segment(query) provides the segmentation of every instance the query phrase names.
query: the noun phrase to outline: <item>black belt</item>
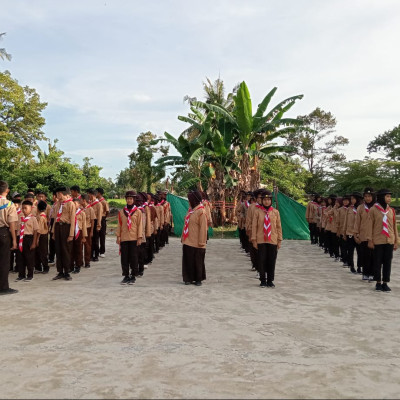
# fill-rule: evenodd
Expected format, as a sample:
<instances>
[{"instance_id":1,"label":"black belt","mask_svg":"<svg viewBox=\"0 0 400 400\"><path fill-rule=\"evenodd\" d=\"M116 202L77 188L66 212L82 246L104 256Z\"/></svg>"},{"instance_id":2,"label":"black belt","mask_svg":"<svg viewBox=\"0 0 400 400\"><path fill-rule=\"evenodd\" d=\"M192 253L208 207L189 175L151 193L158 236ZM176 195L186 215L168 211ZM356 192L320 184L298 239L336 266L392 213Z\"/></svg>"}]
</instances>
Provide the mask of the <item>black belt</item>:
<instances>
[{"instance_id":1,"label":"black belt","mask_svg":"<svg viewBox=\"0 0 400 400\"><path fill-rule=\"evenodd\" d=\"M22 237L26 238L30 238L34 236L33 234L24 234L24 236Z\"/></svg>"},{"instance_id":2,"label":"black belt","mask_svg":"<svg viewBox=\"0 0 400 400\"><path fill-rule=\"evenodd\" d=\"M3 226L4 227L0 227L0 231L6 230L9 231L9 227Z\"/></svg>"},{"instance_id":3,"label":"black belt","mask_svg":"<svg viewBox=\"0 0 400 400\"><path fill-rule=\"evenodd\" d=\"M55 223L61 225L59 226L66 225L72 225L69 223L61 222L57 222Z\"/></svg>"}]
</instances>

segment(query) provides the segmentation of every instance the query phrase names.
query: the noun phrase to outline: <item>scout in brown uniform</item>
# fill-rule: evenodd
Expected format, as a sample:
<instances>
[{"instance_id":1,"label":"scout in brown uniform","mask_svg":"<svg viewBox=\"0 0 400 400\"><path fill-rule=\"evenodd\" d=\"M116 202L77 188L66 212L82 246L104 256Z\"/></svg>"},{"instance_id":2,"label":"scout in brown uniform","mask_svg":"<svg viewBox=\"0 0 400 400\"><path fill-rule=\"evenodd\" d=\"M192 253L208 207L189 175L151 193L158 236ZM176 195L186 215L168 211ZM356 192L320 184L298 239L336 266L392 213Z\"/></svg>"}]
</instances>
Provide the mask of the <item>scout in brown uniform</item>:
<instances>
[{"instance_id":1,"label":"scout in brown uniform","mask_svg":"<svg viewBox=\"0 0 400 400\"><path fill-rule=\"evenodd\" d=\"M355 269L354 264L354 251L356 248L357 254L357 262L358 260L358 244L355 239L355 225L358 207L359 207L362 197L361 193L355 192L351 194L350 205L347 210L345 218L343 238L345 242L345 245L347 257L347 263L352 273L362 273L360 268Z\"/></svg>"},{"instance_id":2,"label":"scout in brown uniform","mask_svg":"<svg viewBox=\"0 0 400 400\"><path fill-rule=\"evenodd\" d=\"M103 212L103 206L97 198L97 191L93 189L89 189L87 192L89 196L90 200L90 205L93 209L95 213L95 218L93 232L92 242L92 246L91 255L92 253L91 261L95 262L99 261L99 234L101 227L101 223Z\"/></svg>"},{"instance_id":3,"label":"scout in brown uniform","mask_svg":"<svg viewBox=\"0 0 400 400\"><path fill-rule=\"evenodd\" d=\"M146 257L146 242L145 237L146 239L147 221L146 208L144 205L146 198L139 193L136 198L135 204L141 212L142 220L142 242L140 246L138 246L138 277L142 277L144 273L144 269Z\"/></svg>"},{"instance_id":4,"label":"scout in brown uniform","mask_svg":"<svg viewBox=\"0 0 400 400\"><path fill-rule=\"evenodd\" d=\"M327 207L327 199L325 198L321 198L321 201L318 210L318 218L319 238L319 245L321 248L325 248L325 235L326 219L326 215L325 211Z\"/></svg>"},{"instance_id":5,"label":"scout in brown uniform","mask_svg":"<svg viewBox=\"0 0 400 400\"><path fill-rule=\"evenodd\" d=\"M9 285L8 279L10 263L10 249L13 250L17 249L16 231L18 218L16 210L11 201L7 200L6 196L8 195L9 191L8 183L0 180L0 295L12 294L18 291L10 288Z\"/></svg>"},{"instance_id":6,"label":"scout in brown uniform","mask_svg":"<svg viewBox=\"0 0 400 400\"><path fill-rule=\"evenodd\" d=\"M81 199L81 191L79 186L78 185L74 185L70 187L71 195L71 196L74 201L76 199L79 200Z\"/></svg>"},{"instance_id":7,"label":"scout in brown uniform","mask_svg":"<svg viewBox=\"0 0 400 400\"><path fill-rule=\"evenodd\" d=\"M258 248L258 265L260 276L260 287L269 287L274 288L275 268L278 250L280 249L282 240L282 230L279 210L272 208L272 192L261 188L260 193L262 205L256 205L253 215L252 224L252 234L251 239L254 247Z\"/></svg>"},{"instance_id":8,"label":"scout in brown uniform","mask_svg":"<svg viewBox=\"0 0 400 400\"><path fill-rule=\"evenodd\" d=\"M250 204L246 214L245 227L247 239L248 239L250 256L252 264L252 271L258 271L257 266L257 249L253 246L251 241L252 229L252 220L255 208L257 203L256 201L257 195L258 197L259 190L255 190L257 191L254 191L250 200ZM261 197L259 197L260 201L261 203Z\"/></svg>"},{"instance_id":9,"label":"scout in brown uniform","mask_svg":"<svg viewBox=\"0 0 400 400\"><path fill-rule=\"evenodd\" d=\"M144 258L144 268L145 270L152 261L153 257L153 253L151 247L151 237L153 230L151 216L151 212L148 201L148 194L144 192L138 193L141 197L143 210L144 210L146 218L145 229L145 237L146 239L144 245L145 245Z\"/></svg>"},{"instance_id":10,"label":"scout in brown uniform","mask_svg":"<svg viewBox=\"0 0 400 400\"><path fill-rule=\"evenodd\" d=\"M151 193L147 193L147 203L151 221L150 223L150 227L149 229L151 233L151 235L149 239L149 247L148 260L147 265L152 263L152 262L154 258L155 248L155 234L157 222L157 213L155 209L154 204L153 198Z\"/></svg>"},{"instance_id":11,"label":"scout in brown uniform","mask_svg":"<svg viewBox=\"0 0 400 400\"><path fill-rule=\"evenodd\" d=\"M167 191L165 190L163 191L159 191L158 194L161 200L159 204L159 205L163 207L164 217L164 222L163 229L161 233L160 242L162 248L166 245L164 244L169 244L169 234L171 226L171 209L170 204L167 200Z\"/></svg>"},{"instance_id":12,"label":"scout in brown uniform","mask_svg":"<svg viewBox=\"0 0 400 400\"><path fill-rule=\"evenodd\" d=\"M82 194L80 200L80 204L85 214L86 218L86 225L87 235L86 239L84 243L84 258L85 268L90 268L91 253L91 249L93 233L94 223L95 217L95 213L93 209L89 203L89 196L86 194Z\"/></svg>"},{"instance_id":13,"label":"scout in brown uniform","mask_svg":"<svg viewBox=\"0 0 400 400\"><path fill-rule=\"evenodd\" d=\"M374 279L377 283L375 289L378 291L383 291L387 292L392 291L386 283L390 282L391 266L393 255L393 251L398 249L398 233L396 221L396 215L394 209L390 207L391 199L391 191L387 189L382 189L377 192L377 201L370 211L369 214L371 221L368 227L367 238L369 242L368 246L374 249L373 257L374 265Z\"/></svg>"},{"instance_id":14,"label":"scout in brown uniform","mask_svg":"<svg viewBox=\"0 0 400 400\"><path fill-rule=\"evenodd\" d=\"M122 285L130 284L134 284L139 271L138 270L138 246L141 246L143 233L143 225L142 213L134 204L136 196L135 191L128 191L125 196L127 204L118 214L117 238L116 243L120 245L121 263L123 279L121 282Z\"/></svg>"},{"instance_id":15,"label":"scout in brown uniform","mask_svg":"<svg viewBox=\"0 0 400 400\"><path fill-rule=\"evenodd\" d=\"M342 263L343 261L343 267L348 267L348 251L345 241L345 231L346 227L345 224L345 220L350 203L350 195L344 195L342 201L342 207L340 207L338 211L337 230L337 235L339 239L339 243L341 258Z\"/></svg>"},{"instance_id":16,"label":"scout in brown uniform","mask_svg":"<svg viewBox=\"0 0 400 400\"><path fill-rule=\"evenodd\" d=\"M235 216L236 216L239 235L240 244L243 250L244 250L244 239L245 231L244 226L245 222L243 218L243 204L246 199L246 192L242 191L240 191L239 197L235 210Z\"/></svg>"},{"instance_id":17,"label":"scout in brown uniform","mask_svg":"<svg viewBox=\"0 0 400 400\"><path fill-rule=\"evenodd\" d=\"M21 202L22 202L20 198L13 198L12 201L13 204L17 213L18 219L17 223L15 224L16 232L18 228L20 223L20 218L22 215ZM15 249L10 251L10 272L15 273L17 273L16 260L16 256L18 249ZM17 235L17 244L19 240L19 239Z\"/></svg>"},{"instance_id":18,"label":"scout in brown uniform","mask_svg":"<svg viewBox=\"0 0 400 400\"><path fill-rule=\"evenodd\" d=\"M73 273L76 274L80 272L81 267L83 267L84 260L83 259L83 247L87 237L86 216L85 212L81 206L80 199L75 198L74 202L76 210L75 215L75 226L73 243L72 247L71 266L71 271L73 268Z\"/></svg>"},{"instance_id":19,"label":"scout in brown uniform","mask_svg":"<svg viewBox=\"0 0 400 400\"><path fill-rule=\"evenodd\" d=\"M57 206L58 201L57 198L56 193L57 192L53 191L52 198L53 203L50 209L49 216L49 257L48 264L50 265L54 265L56 252L55 251L55 242L53 238L53 230L55 219L55 210Z\"/></svg>"},{"instance_id":20,"label":"scout in brown uniform","mask_svg":"<svg viewBox=\"0 0 400 400\"><path fill-rule=\"evenodd\" d=\"M165 219L164 218L164 211L163 207L159 203L161 202L160 201L159 197L155 195L154 198L154 206L157 213L158 227L155 239L156 241L156 252L157 254L162 244L161 241L161 235L164 228Z\"/></svg>"},{"instance_id":21,"label":"scout in brown uniform","mask_svg":"<svg viewBox=\"0 0 400 400\"><path fill-rule=\"evenodd\" d=\"M46 274L49 272L48 257L48 234L49 230L48 219L46 212L48 204L40 199L37 206L37 213L36 217L38 222L38 233L36 245L36 257L35 273L42 273Z\"/></svg>"},{"instance_id":22,"label":"scout in brown uniform","mask_svg":"<svg viewBox=\"0 0 400 400\"><path fill-rule=\"evenodd\" d=\"M340 249L340 245L338 229L339 225L339 210L342 206L343 205L343 201L342 197L337 197L335 200L334 206L333 207L329 214L332 218L331 227L331 238L335 262L339 262L341 257Z\"/></svg>"},{"instance_id":23,"label":"scout in brown uniform","mask_svg":"<svg viewBox=\"0 0 400 400\"><path fill-rule=\"evenodd\" d=\"M58 275L53 278L53 280L64 279L68 281L72 279L70 273L72 250L73 240L75 232L75 215L76 209L72 199L70 196L70 190L66 187L61 187L56 190L58 201L55 211L55 223L53 229L53 237L55 241L56 253L56 263Z\"/></svg>"},{"instance_id":24,"label":"scout in brown uniform","mask_svg":"<svg viewBox=\"0 0 400 400\"><path fill-rule=\"evenodd\" d=\"M306 213L306 219L309 225L310 236L311 244L317 244L318 242L317 231L316 225L315 216L317 213L318 206L317 199L321 197L320 196L319 194L315 194L311 196L313 196L313 200L312 200L307 204Z\"/></svg>"},{"instance_id":25,"label":"scout in brown uniform","mask_svg":"<svg viewBox=\"0 0 400 400\"><path fill-rule=\"evenodd\" d=\"M19 250L17 253L17 261L18 277L16 281L24 280L30 282L33 278L35 263L35 250L38 239L38 232L39 226L36 218L32 213L32 209L33 203L27 199L22 202L22 211L23 215L21 218L21 223L19 229Z\"/></svg>"},{"instance_id":26,"label":"scout in brown uniform","mask_svg":"<svg viewBox=\"0 0 400 400\"><path fill-rule=\"evenodd\" d=\"M334 220L333 212L334 204L335 206L337 196L334 194L330 194L328 198L326 213L326 218L327 220L325 229L326 235L328 252L330 257L333 258L335 257L334 250L334 245L332 229L333 229L333 218Z\"/></svg>"},{"instance_id":27,"label":"scout in brown uniform","mask_svg":"<svg viewBox=\"0 0 400 400\"><path fill-rule=\"evenodd\" d=\"M36 207L37 207L38 203L41 201L45 202L46 206L45 212L46 216L49 222L50 220L50 215L51 207L48 203L47 205L47 197L46 193L42 191L38 191L36 196L37 200ZM34 215L36 216L39 214L37 208L36 208L35 213Z\"/></svg>"},{"instance_id":28,"label":"scout in brown uniform","mask_svg":"<svg viewBox=\"0 0 400 400\"><path fill-rule=\"evenodd\" d=\"M362 280L372 282L374 277L373 254L373 250L368 247L367 233L370 222L369 211L374 205L376 200L373 188L368 187L364 189L363 197L364 202L358 206L354 229L355 239L359 246L359 258L363 273Z\"/></svg>"},{"instance_id":29,"label":"scout in brown uniform","mask_svg":"<svg viewBox=\"0 0 400 400\"><path fill-rule=\"evenodd\" d=\"M99 188L95 189L97 190L97 197L103 207L102 212L101 224L99 234L99 256L103 258L105 257L105 242L107 226L106 221L107 216L108 218L109 212L109 206L108 202L104 199L104 189L99 187Z\"/></svg>"},{"instance_id":30,"label":"scout in brown uniform","mask_svg":"<svg viewBox=\"0 0 400 400\"><path fill-rule=\"evenodd\" d=\"M184 227L182 232L181 243L183 244L182 271L183 282L187 285L193 283L197 286L202 286L202 281L206 279L205 259L208 225L206 213L203 204L201 203L202 199L200 192L196 190L188 193L188 198L190 206L184 222Z\"/></svg>"}]
</instances>

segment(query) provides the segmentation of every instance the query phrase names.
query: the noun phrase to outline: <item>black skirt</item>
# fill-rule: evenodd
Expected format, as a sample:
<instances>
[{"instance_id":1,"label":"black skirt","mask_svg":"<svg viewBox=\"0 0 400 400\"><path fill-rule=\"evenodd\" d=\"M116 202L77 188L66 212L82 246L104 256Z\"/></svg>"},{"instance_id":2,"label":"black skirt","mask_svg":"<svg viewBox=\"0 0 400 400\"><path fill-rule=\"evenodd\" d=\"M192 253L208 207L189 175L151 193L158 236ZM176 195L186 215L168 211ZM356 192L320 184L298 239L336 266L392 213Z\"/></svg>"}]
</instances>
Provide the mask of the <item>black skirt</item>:
<instances>
[{"instance_id":1,"label":"black skirt","mask_svg":"<svg viewBox=\"0 0 400 400\"><path fill-rule=\"evenodd\" d=\"M187 245L183 245L182 270L182 276L184 282L200 282L206 280L205 257L206 249L202 248L197 248Z\"/></svg>"}]
</instances>

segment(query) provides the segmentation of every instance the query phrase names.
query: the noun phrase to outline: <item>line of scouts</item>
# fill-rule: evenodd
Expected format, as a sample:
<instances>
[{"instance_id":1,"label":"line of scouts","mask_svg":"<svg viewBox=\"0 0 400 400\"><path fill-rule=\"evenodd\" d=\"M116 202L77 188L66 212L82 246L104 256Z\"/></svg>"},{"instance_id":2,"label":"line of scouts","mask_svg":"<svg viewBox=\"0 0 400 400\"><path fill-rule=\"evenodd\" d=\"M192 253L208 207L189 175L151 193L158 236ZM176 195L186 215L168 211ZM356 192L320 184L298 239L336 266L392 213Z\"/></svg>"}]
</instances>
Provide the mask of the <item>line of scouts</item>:
<instances>
[{"instance_id":1,"label":"line of scouts","mask_svg":"<svg viewBox=\"0 0 400 400\"><path fill-rule=\"evenodd\" d=\"M309 224L311 244L318 245L337 262L342 262L344 268L349 268L351 273L362 275L362 281L376 282L375 291L391 292L389 285L393 252L398 248L398 233L395 210L390 207L392 191L385 189L381 189L375 193L372 187L367 187L362 194L357 192L341 197L332 194L325 198L318 194L314 194L314 199L308 203L306 211L306 219ZM357 260L354 264L354 255L355 251L357 255Z\"/></svg>"},{"instance_id":2,"label":"line of scouts","mask_svg":"<svg viewBox=\"0 0 400 400\"><path fill-rule=\"evenodd\" d=\"M142 277L147 266L152 263L154 256L162 248L169 243L168 237L171 231L172 221L172 216L170 203L166 199L167 191L159 191L155 194L142 192L137 193L131 189L125 193L126 205L118 214L118 223L116 233L117 238L116 241L120 248L121 265L123 278L121 282L122 285L133 285L136 281L136 277Z\"/></svg>"},{"instance_id":3,"label":"line of scouts","mask_svg":"<svg viewBox=\"0 0 400 400\"><path fill-rule=\"evenodd\" d=\"M40 191L36 193L29 191L22 200L21 195L14 193L11 201L7 199L9 188L7 183L0 180L0 294L7 294L16 293L16 290L9 288L8 277L9 272L18 273L15 282L29 282L33 280L35 273L48 274L49 266L55 263L58 273L52 280L72 280L70 273L79 273L82 266L90 269L90 261L96 262L105 257L106 218L109 213L109 206L103 195L103 188L89 189L86 194L81 194L79 186L57 188L53 193L53 206L47 205L47 198L45 193Z\"/></svg>"},{"instance_id":4,"label":"line of scouts","mask_svg":"<svg viewBox=\"0 0 400 400\"><path fill-rule=\"evenodd\" d=\"M271 191L264 189L259 189L253 192L241 192L241 197L236 207L235 212L238 223L239 237L242 249L250 257L253 271L257 271L257 277L260 281L260 287L274 288L275 273L275 269L278 252L281 246L282 240L282 229L279 211L272 206L272 195Z\"/></svg>"}]
</instances>

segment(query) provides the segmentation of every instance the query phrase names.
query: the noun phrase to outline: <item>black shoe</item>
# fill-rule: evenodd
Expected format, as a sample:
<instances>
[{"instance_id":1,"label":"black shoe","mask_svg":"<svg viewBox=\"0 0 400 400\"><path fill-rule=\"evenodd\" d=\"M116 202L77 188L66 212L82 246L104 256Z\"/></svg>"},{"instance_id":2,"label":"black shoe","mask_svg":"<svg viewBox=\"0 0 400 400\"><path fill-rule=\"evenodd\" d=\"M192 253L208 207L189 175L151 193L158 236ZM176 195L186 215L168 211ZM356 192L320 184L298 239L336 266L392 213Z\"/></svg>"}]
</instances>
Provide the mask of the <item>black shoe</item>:
<instances>
[{"instance_id":1,"label":"black shoe","mask_svg":"<svg viewBox=\"0 0 400 400\"><path fill-rule=\"evenodd\" d=\"M381 287L381 290L384 292L390 292L391 290L389 286L388 287L387 283L383 283Z\"/></svg>"},{"instance_id":2,"label":"black shoe","mask_svg":"<svg viewBox=\"0 0 400 400\"><path fill-rule=\"evenodd\" d=\"M119 283L122 285L127 285L130 280L130 278L128 277L124 277L122 281Z\"/></svg>"},{"instance_id":3,"label":"black shoe","mask_svg":"<svg viewBox=\"0 0 400 400\"><path fill-rule=\"evenodd\" d=\"M52 277L52 280L56 280L63 279L64 278L64 274L62 273L57 274L53 279Z\"/></svg>"},{"instance_id":4,"label":"black shoe","mask_svg":"<svg viewBox=\"0 0 400 400\"><path fill-rule=\"evenodd\" d=\"M357 274L357 272L354 267L350 267L350 272L354 274Z\"/></svg>"},{"instance_id":5,"label":"black shoe","mask_svg":"<svg viewBox=\"0 0 400 400\"><path fill-rule=\"evenodd\" d=\"M35 268L34 273L34 274L38 274L42 273L42 270L36 270Z\"/></svg>"},{"instance_id":6,"label":"black shoe","mask_svg":"<svg viewBox=\"0 0 400 400\"><path fill-rule=\"evenodd\" d=\"M190 282L184 282L185 285L190 285L192 283Z\"/></svg>"},{"instance_id":7,"label":"black shoe","mask_svg":"<svg viewBox=\"0 0 400 400\"><path fill-rule=\"evenodd\" d=\"M274 288L275 288L275 286L273 282L267 282L266 286L267 284L267 287Z\"/></svg>"},{"instance_id":8,"label":"black shoe","mask_svg":"<svg viewBox=\"0 0 400 400\"><path fill-rule=\"evenodd\" d=\"M97 258L98 257L92 259L93 262L97 262L100 260Z\"/></svg>"},{"instance_id":9,"label":"black shoe","mask_svg":"<svg viewBox=\"0 0 400 400\"><path fill-rule=\"evenodd\" d=\"M85 267L86 268L90 268L90 264L86 264Z\"/></svg>"},{"instance_id":10,"label":"black shoe","mask_svg":"<svg viewBox=\"0 0 400 400\"><path fill-rule=\"evenodd\" d=\"M19 282L24 280L25 278L26 277L22 277L18 276L15 280L15 282Z\"/></svg>"},{"instance_id":11,"label":"black shoe","mask_svg":"<svg viewBox=\"0 0 400 400\"><path fill-rule=\"evenodd\" d=\"M70 274L66 274L65 273L64 278L66 281L71 281L72 280L72 276L71 278Z\"/></svg>"},{"instance_id":12,"label":"black shoe","mask_svg":"<svg viewBox=\"0 0 400 400\"><path fill-rule=\"evenodd\" d=\"M202 286L202 282L200 281L196 281L195 284L195 286Z\"/></svg>"},{"instance_id":13,"label":"black shoe","mask_svg":"<svg viewBox=\"0 0 400 400\"><path fill-rule=\"evenodd\" d=\"M343 267L347 267L350 265L346 262L343 262Z\"/></svg>"},{"instance_id":14,"label":"black shoe","mask_svg":"<svg viewBox=\"0 0 400 400\"><path fill-rule=\"evenodd\" d=\"M262 281L259 286L265 288L263 287L267 287L267 283Z\"/></svg>"},{"instance_id":15,"label":"black shoe","mask_svg":"<svg viewBox=\"0 0 400 400\"><path fill-rule=\"evenodd\" d=\"M13 289L9 288L10 289L6 289L0 290L0 295L6 295L11 294L18 293L18 290Z\"/></svg>"},{"instance_id":16,"label":"black shoe","mask_svg":"<svg viewBox=\"0 0 400 400\"><path fill-rule=\"evenodd\" d=\"M134 285L136 282L136 278L132 276L129 278L129 280L127 284L130 285Z\"/></svg>"},{"instance_id":17,"label":"black shoe","mask_svg":"<svg viewBox=\"0 0 400 400\"><path fill-rule=\"evenodd\" d=\"M31 282L33 280L33 276L29 276L23 280L26 282Z\"/></svg>"},{"instance_id":18,"label":"black shoe","mask_svg":"<svg viewBox=\"0 0 400 400\"><path fill-rule=\"evenodd\" d=\"M80 272L80 268L73 268L75 269L71 272L75 274L81 273Z\"/></svg>"},{"instance_id":19,"label":"black shoe","mask_svg":"<svg viewBox=\"0 0 400 400\"><path fill-rule=\"evenodd\" d=\"M356 274L362 274L362 271L360 267L358 267L356 272L358 273Z\"/></svg>"},{"instance_id":20,"label":"black shoe","mask_svg":"<svg viewBox=\"0 0 400 400\"><path fill-rule=\"evenodd\" d=\"M382 291L382 284L380 283L376 283L375 290L378 291Z\"/></svg>"},{"instance_id":21,"label":"black shoe","mask_svg":"<svg viewBox=\"0 0 400 400\"><path fill-rule=\"evenodd\" d=\"M42 273L44 274L48 274L49 273L49 269L44 269Z\"/></svg>"}]
</instances>

